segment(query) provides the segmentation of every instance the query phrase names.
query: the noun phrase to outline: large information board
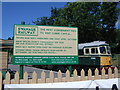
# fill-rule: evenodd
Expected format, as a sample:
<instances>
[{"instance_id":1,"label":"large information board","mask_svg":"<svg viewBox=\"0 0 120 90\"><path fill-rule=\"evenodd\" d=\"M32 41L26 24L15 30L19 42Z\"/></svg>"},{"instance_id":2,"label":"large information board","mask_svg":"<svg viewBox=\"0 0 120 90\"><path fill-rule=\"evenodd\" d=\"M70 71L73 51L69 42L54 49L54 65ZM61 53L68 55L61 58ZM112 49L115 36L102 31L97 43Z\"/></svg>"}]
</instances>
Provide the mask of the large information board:
<instances>
[{"instance_id":1,"label":"large information board","mask_svg":"<svg viewBox=\"0 0 120 90\"><path fill-rule=\"evenodd\" d=\"M47 26L29 25L14 25L14 45L13 60L13 64L20 65L50 65L55 64L53 65L62 64L78 64L78 31L76 27L65 27L51 26Z\"/></svg>"}]
</instances>

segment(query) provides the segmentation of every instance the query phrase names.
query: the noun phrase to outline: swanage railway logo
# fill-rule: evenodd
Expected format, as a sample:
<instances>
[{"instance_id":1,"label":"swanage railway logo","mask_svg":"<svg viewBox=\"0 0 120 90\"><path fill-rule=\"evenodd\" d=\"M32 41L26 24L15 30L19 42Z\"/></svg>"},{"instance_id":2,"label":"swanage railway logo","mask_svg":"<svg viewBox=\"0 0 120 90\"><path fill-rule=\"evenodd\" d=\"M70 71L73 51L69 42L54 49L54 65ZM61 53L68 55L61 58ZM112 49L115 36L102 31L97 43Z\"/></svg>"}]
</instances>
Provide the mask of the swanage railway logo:
<instances>
[{"instance_id":1,"label":"swanage railway logo","mask_svg":"<svg viewBox=\"0 0 120 90\"><path fill-rule=\"evenodd\" d=\"M17 35L27 35L34 36L35 34L35 37L38 33L37 34L38 31L36 27L17 27Z\"/></svg>"}]
</instances>

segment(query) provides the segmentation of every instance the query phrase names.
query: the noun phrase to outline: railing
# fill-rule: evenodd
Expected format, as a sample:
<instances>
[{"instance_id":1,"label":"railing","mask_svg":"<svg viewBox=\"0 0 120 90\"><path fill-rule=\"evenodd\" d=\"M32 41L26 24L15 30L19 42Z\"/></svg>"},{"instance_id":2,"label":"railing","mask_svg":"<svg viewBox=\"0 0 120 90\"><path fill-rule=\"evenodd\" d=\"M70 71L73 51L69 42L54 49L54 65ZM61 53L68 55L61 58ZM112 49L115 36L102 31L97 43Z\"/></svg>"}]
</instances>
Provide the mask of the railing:
<instances>
[{"instance_id":1,"label":"railing","mask_svg":"<svg viewBox=\"0 0 120 90\"><path fill-rule=\"evenodd\" d=\"M86 77L85 72L82 68L81 72L77 72L77 70L74 70L73 73L72 77L70 77L70 73L68 69L67 72L66 70L65 77L62 77L62 73L59 69L58 73L58 77L56 79L54 76L54 72L52 71L50 71L49 78L46 78L46 75L44 71L41 73L41 78L37 78L37 75L39 75L35 72L32 73L32 78L30 79L28 79L28 73L26 72L25 71L23 79L19 79L19 74L17 71L14 78L12 80L10 77L10 73L8 72L6 73L6 77L3 81L2 74L0 71L0 90L2 89L2 85L7 84L33 84L44 83L48 83L63 82L67 82L80 81L89 80L104 79L118 78L118 69L119 68L115 67L113 72L110 67L108 70L108 74L105 74L105 69L103 68L101 72L101 75L99 75L99 73L98 69L95 69L94 74L93 76L92 73L91 69L88 70L88 74ZM80 73L80 76L77 74Z\"/></svg>"}]
</instances>

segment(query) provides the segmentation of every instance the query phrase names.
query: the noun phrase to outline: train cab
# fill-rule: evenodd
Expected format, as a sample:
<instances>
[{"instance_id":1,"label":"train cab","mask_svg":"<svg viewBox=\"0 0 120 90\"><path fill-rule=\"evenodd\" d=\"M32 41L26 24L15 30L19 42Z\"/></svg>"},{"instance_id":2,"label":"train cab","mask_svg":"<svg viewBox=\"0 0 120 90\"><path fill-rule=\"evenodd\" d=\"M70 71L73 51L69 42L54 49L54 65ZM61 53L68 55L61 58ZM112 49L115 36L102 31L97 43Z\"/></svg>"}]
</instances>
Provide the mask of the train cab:
<instances>
[{"instance_id":1,"label":"train cab","mask_svg":"<svg viewBox=\"0 0 120 90\"><path fill-rule=\"evenodd\" d=\"M79 44L79 52L78 50L79 54L79 63L80 65L89 66L111 66L112 65L112 61L111 52L109 44L105 43L105 41L93 41L95 42L85 43Z\"/></svg>"}]
</instances>

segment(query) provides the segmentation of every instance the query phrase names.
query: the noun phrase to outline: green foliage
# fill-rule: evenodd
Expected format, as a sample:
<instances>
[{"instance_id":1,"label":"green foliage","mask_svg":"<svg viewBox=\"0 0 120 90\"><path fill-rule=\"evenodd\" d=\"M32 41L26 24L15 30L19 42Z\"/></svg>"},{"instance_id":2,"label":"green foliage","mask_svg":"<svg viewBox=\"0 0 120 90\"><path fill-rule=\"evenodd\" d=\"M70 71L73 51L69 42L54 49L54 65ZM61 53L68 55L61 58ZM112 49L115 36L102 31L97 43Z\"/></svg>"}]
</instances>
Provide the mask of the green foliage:
<instances>
[{"instance_id":1,"label":"green foliage","mask_svg":"<svg viewBox=\"0 0 120 90\"><path fill-rule=\"evenodd\" d=\"M116 41L115 52L119 54L120 54L120 29L117 29L116 32Z\"/></svg>"},{"instance_id":2,"label":"green foliage","mask_svg":"<svg viewBox=\"0 0 120 90\"><path fill-rule=\"evenodd\" d=\"M102 5L101 3L101 9L102 13L101 11L101 17L102 21L101 22L102 26L101 30L102 28L101 33L103 37L102 40L104 40L111 44L111 43L115 43L116 41L115 25L115 24L118 18L117 13L117 7L116 9L117 3L112 3L114 2L105 3L105 1Z\"/></svg>"},{"instance_id":3,"label":"green foliage","mask_svg":"<svg viewBox=\"0 0 120 90\"><path fill-rule=\"evenodd\" d=\"M116 47L117 37L115 29L115 24L118 18L118 14L119 12L117 8L116 9L117 3L115 2L81 2L74 2L72 3L67 3L64 8L51 8L51 17L43 17L36 19L38 20L32 23L34 23L38 25L49 25L64 26L68 26L70 23L72 27L73 26L78 27L79 32L78 30L79 35L78 37L79 43L91 42L92 41L99 40L103 40L108 42L112 47Z\"/></svg>"},{"instance_id":4,"label":"green foliage","mask_svg":"<svg viewBox=\"0 0 120 90\"><path fill-rule=\"evenodd\" d=\"M116 29L116 38L117 36L116 41L119 42L120 42L120 29Z\"/></svg>"},{"instance_id":5,"label":"green foliage","mask_svg":"<svg viewBox=\"0 0 120 90\"><path fill-rule=\"evenodd\" d=\"M117 54L113 55L112 62L113 60L113 65L116 66L120 64L120 54Z\"/></svg>"},{"instance_id":6,"label":"green foliage","mask_svg":"<svg viewBox=\"0 0 120 90\"><path fill-rule=\"evenodd\" d=\"M9 36L8 39L8 40L12 40Z\"/></svg>"},{"instance_id":7,"label":"green foliage","mask_svg":"<svg viewBox=\"0 0 120 90\"><path fill-rule=\"evenodd\" d=\"M12 40L14 40L14 36L13 35Z\"/></svg>"},{"instance_id":8,"label":"green foliage","mask_svg":"<svg viewBox=\"0 0 120 90\"><path fill-rule=\"evenodd\" d=\"M71 24L73 26L75 26L79 28L79 43L86 42L88 42L98 40L98 37L100 37L99 30L100 30L99 28L99 24L98 22L100 21L100 17L99 14L100 14L99 10L96 10L100 8L96 8L101 4L99 3L82 3L74 2L76 3L71 3L67 4L65 8L63 10L62 14L64 21L65 22L67 23L62 25L66 25Z\"/></svg>"}]
</instances>

